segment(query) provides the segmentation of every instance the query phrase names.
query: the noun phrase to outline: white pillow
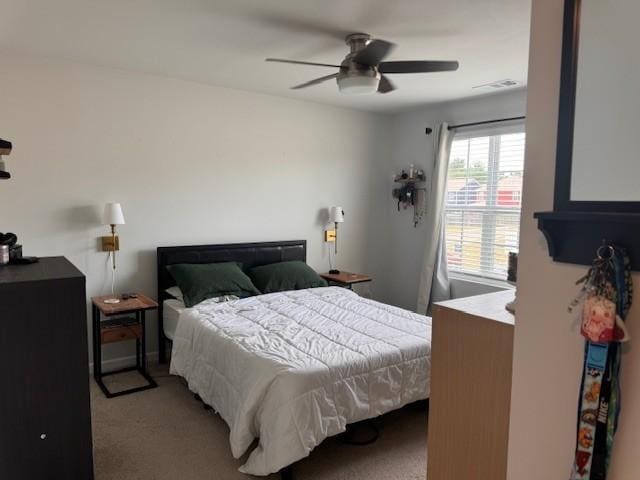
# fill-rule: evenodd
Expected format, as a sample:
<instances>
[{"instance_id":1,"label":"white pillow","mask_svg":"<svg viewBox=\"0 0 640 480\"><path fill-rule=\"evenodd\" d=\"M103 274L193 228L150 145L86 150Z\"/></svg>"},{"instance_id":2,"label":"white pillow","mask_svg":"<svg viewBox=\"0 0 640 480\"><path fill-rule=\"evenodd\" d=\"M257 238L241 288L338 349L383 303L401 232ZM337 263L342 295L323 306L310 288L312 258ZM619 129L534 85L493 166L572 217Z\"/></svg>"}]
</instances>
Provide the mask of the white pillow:
<instances>
[{"instance_id":1,"label":"white pillow","mask_svg":"<svg viewBox=\"0 0 640 480\"><path fill-rule=\"evenodd\" d=\"M174 286L165 290L165 292L177 299L181 301L184 301L183 294L181 290L178 286Z\"/></svg>"}]
</instances>

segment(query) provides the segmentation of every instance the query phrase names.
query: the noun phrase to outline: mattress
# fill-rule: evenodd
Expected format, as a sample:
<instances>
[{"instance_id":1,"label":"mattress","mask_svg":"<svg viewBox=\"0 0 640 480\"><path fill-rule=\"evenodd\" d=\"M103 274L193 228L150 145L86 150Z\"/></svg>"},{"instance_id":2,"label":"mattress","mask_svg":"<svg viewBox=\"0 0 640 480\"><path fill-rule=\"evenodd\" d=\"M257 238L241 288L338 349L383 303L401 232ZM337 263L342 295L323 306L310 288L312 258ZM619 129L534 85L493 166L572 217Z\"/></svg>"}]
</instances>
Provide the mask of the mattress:
<instances>
[{"instance_id":1,"label":"mattress","mask_svg":"<svg viewBox=\"0 0 640 480\"><path fill-rule=\"evenodd\" d=\"M165 336L173 341L181 313L187 308L181 300L175 299L168 299L163 302L163 325Z\"/></svg>"},{"instance_id":2,"label":"mattress","mask_svg":"<svg viewBox=\"0 0 640 480\"><path fill-rule=\"evenodd\" d=\"M268 475L305 457L326 438L344 432L347 424L375 417L415 401L428 398L430 387L431 318L363 298L351 291L336 286L263 295L219 304L206 301L182 312L174 337L170 371L185 378L191 390L216 409L229 426L231 450L235 458L240 458L253 444L254 448L239 471L255 475Z\"/></svg>"}]
</instances>

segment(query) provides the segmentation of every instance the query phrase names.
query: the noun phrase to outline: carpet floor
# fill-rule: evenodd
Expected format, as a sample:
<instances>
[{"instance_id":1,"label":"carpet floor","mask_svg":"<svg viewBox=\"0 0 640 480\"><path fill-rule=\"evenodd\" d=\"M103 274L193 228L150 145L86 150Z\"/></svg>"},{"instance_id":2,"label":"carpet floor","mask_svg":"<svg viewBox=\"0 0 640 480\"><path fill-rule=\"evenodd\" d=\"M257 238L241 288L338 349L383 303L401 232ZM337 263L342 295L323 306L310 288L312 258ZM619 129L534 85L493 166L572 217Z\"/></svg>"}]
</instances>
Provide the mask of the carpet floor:
<instances>
[{"instance_id":1,"label":"carpet floor","mask_svg":"<svg viewBox=\"0 0 640 480\"><path fill-rule=\"evenodd\" d=\"M248 480L253 478L237 471L243 461L232 458L228 441L229 430L225 422L211 410L205 410L200 402L196 401L181 379L167 375L166 371L155 369L152 373L157 379L159 388L107 400L95 383L91 379L92 418L96 480ZM366 446L347 446L336 437L328 439L315 449L310 456L295 464L294 471L297 480L424 480L426 473L426 443L427 413L424 407L412 405L374 420L380 431L380 438L373 444ZM117 390L136 380L126 376L108 377L112 387ZM278 479L277 474L261 478Z\"/></svg>"}]
</instances>

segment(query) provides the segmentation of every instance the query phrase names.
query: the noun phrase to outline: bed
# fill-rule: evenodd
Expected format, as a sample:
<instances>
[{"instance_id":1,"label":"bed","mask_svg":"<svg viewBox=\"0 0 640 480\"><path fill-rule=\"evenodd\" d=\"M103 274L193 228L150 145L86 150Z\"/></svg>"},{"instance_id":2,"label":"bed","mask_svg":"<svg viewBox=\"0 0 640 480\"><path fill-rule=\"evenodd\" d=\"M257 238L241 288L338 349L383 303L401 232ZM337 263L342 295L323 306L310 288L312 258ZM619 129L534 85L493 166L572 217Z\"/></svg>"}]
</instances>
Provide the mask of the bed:
<instances>
[{"instance_id":1,"label":"bed","mask_svg":"<svg viewBox=\"0 0 640 480\"><path fill-rule=\"evenodd\" d=\"M344 432L348 424L378 416L429 396L431 319L408 311L363 298L351 291L338 287L329 287L271 293L223 303L203 302L191 308L182 308L165 291L175 283L165 267L178 263L242 262L243 269L290 260L306 261L306 241L260 243L158 248L158 297L161 305L160 352L165 345L166 335L172 338L171 372L184 378L192 391L217 411L229 426L231 451L236 459L251 451L240 472L261 476L277 472L305 457L326 438Z\"/></svg>"}]
</instances>

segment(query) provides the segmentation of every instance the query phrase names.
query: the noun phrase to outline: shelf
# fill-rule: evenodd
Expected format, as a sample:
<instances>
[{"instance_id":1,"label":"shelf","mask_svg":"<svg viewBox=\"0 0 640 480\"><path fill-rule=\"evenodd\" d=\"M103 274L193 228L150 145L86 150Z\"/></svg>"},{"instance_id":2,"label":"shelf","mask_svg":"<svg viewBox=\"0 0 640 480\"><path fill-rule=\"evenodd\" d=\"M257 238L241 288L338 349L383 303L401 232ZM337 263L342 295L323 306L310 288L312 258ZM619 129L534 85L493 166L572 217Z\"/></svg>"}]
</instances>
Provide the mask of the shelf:
<instances>
[{"instance_id":1,"label":"shelf","mask_svg":"<svg viewBox=\"0 0 640 480\"><path fill-rule=\"evenodd\" d=\"M538 227L544 235L548 244L549 255L556 261L560 262L583 265L591 265L596 254L598 247L602 245L603 241L614 244L626 249L630 257L632 269L640 272L640 214L628 213L587 212L559 211L557 212L536 212L534 216L538 221Z\"/></svg>"},{"instance_id":2,"label":"shelf","mask_svg":"<svg viewBox=\"0 0 640 480\"><path fill-rule=\"evenodd\" d=\"M142 326L135 318L125 317L121 317L119 318L105 320L100 322L100 336L102 344L106 344L119 342L127 340L140 339L142 338Z\"/></svg>"},{"instance_id":3,"label":"shelf","mask_svg":"<svg viewBox=\"0 0 640 480\"><path fill-rule=\"evenodd\" d=\"M415 183L425 183L427 179L420 179L415 177L413 178L408 178L404 179L399 177L396 177L393 182L406 184Z\"/></svg>"},{"instance_id":4,"label":"shelf","mask_svg":"<svg viewBox=\"0 0 640 480\"><path fill-rule=\"evenodd\" d=\"M4 140L0 137L0 155L8 155L11 153L12 149L12 144L10 141Z\"/></svg>"}]
</instances>

